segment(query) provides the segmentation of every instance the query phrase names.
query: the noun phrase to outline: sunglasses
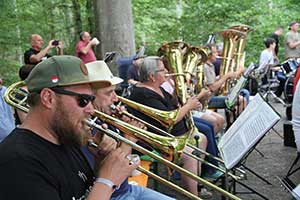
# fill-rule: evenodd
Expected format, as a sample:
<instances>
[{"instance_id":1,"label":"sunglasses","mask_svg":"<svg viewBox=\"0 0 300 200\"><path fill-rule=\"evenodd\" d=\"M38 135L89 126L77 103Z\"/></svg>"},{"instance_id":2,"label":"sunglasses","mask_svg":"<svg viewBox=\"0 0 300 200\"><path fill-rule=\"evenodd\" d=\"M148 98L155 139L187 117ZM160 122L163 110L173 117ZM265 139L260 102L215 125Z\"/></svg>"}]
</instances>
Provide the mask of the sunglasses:
<instances>
[{"instance_id":1,"label":"sunglasses","mask_svg":"<svg viewBox=\"0 0 300 200\"><path fill-rule=\"evenodd\" d=\"M65 90L62 88L54 87L56 88L49 88L53 91L58 94L73 96L75 96L78 104L79 106L79 107L83 108L87 106L89 103L94 101L95 100L95 96L86 94L82 94L66 90Z\"/></svg>"}]
</instances>

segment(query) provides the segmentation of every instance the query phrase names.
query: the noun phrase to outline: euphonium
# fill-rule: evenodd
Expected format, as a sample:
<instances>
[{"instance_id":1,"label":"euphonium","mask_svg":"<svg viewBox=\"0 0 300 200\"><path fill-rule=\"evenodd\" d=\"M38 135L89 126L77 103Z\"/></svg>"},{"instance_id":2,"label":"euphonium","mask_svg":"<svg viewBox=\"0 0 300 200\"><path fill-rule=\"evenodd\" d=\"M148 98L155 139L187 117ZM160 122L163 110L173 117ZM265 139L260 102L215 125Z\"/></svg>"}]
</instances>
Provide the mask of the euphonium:
<instances>
[{"instance_id":1,"label":"euphonium","mask_svg":"<svg viewBox=\"0 0 300 200\"><path fill-rule=\"evenodd\" d=\"M223 31L219 34L223 37L223 43L222 60L220 70L220 75L224 75L230 72L233 72L234 70L233 65L234 67L234 58L236 50L237 45L240 39L245 37L245 34L242 32L237 30L231 29L227 29ZM229 81L226 81L225 86L223 87L221 92L224 96L228 94L229 86Z\"/></svg>"}]
</instances>

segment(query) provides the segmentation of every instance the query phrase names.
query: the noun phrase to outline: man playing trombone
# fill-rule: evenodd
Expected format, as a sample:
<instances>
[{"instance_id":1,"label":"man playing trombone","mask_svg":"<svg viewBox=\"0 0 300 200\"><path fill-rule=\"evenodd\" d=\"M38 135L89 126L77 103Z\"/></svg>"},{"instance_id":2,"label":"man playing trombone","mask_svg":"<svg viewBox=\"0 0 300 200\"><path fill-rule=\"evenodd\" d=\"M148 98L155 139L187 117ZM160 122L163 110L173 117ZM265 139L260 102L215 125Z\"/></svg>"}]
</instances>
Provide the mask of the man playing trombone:
<instances>
[{"instance_id":1,"label":"man playing trombone","mask_svg":"<svg viewBox=\"0 0 300 200\"><path fill-rule=\"evenodd\" d=\"M112 115L112 110L111 106L119 100L115 92L116 87L119 83L123 82L123 79L113 76L113 75L108 67L105 62L101 61L96 61L86 64L88 71L91 76L92 80L99 80L103 82L92 83L92 88L96 97L94 103L95 109L96 109L109 115ZM128 184L127 179L119 186L121 187L112 194L112 200L121 200L125 199L138 200L154 200L158 199L163 200L169 200L173 199L150 189L135 185ZM117 142L113 139L109 137L104 134L102 140L106 140L106 142L109 147L106 152L113 150ZM144 129L145 127L143 124L135 120L133 120L125 116L122 116L122 120L140 128ZM131 147L125 143L121 143L120 148L129 155L131 152ZM134 142L138 141L136 139L127 135L123 135ZM89 156L89 153L84 153L88 156ZM101 123L100 121L97 123ZM122 112L121 110L118 111Z\"/></svg>"},{"instance_id":2,"label":"man playing trombone","mask_svg":"<svg viewBox=\"0 0 300 200\"><path fill-rule=\"evenodd\" d=\"M91 103L95 98L90 86L90 81L86 67L80 59L72 56L53 56L37 65L25 81L29 92L28 101L29 107L29 112L25 120L20 127L16 128L0 145L0 199L5 199L16 200L20 199L27 200L68 200L72 199L103 200L108 200L114 191L140 163L132 163L125 157L128 155L119 148L112 150L101 164L100 168L93 172L79 148L82 144L86 143L87 133L89 129L85 123L86 119L90 118L93 111L93 107Z\"/></svg>"}]
</instances>

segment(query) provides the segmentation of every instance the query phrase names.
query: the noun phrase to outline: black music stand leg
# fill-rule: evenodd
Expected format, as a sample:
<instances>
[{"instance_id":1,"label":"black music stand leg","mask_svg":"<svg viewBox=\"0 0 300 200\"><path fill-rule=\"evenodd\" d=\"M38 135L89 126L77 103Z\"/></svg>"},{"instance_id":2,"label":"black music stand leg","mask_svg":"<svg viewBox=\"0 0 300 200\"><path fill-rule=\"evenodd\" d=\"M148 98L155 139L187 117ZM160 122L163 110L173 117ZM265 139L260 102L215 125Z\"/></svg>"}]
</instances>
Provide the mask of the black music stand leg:
<instances>
[{"instance_id":1,"label":"black music stand leg","mask_svg":"<svg viewBox=\"0 0 300 200\"><path fill-rule=\"evenodd\" d=\"M272 129L281 139L283 139L285 138L281 135L280 134L276 129L275 130L273 126Z\"/></svg>"},{"instance_id":2,"label":"black music stand leg","mask_svg":"<svg viewBox=\"0 0 300 200\"><path fill-rule=\"evenodd\" d=\"M255 194L262 198L263 199L268 200L268 198L263 195L250 187L243 183L239 181L236 181L236 182L250 191L251 191L251 194ZM240 194L249 194L249 192L237 192Z\"/></svg>"},{"instance_id":3,"label":"black music stand leg","mask_svg":"<svg viewBox=\"0 0 300 200\"><path fill-rule=\"evenodd\" d=\"M299 168L299 167L295 170L292 171L293 168L297 163L300 157L300 153L298 151L297 153L297 157L296 158L289 169L286 176L287 176L287 177L291 175L300 169Z\"/></svg>"},{"instance_id":4,"label":"black music stand leg","mask_svg":"<svg viewBox=\"0 0 300 200\"><path fill-rule=\"evenodd\" d=\"M256 148L254 148L255 151L259 154L260 154L261 157L264 157L264 154Z\"/></svg>"},{"instance_id":5,"label":"black music stand leg","mask_svg":"<svg viewBox=\"0 0 300 200\"><path fill-rule=\"evenodd\" d=\"M269 181L264 178L257 173L246 166L247 165L242 164L243 167L251 173L260 179L264 182L268 184L268 185L272 185Z\"/></svg>"}]
</instances>

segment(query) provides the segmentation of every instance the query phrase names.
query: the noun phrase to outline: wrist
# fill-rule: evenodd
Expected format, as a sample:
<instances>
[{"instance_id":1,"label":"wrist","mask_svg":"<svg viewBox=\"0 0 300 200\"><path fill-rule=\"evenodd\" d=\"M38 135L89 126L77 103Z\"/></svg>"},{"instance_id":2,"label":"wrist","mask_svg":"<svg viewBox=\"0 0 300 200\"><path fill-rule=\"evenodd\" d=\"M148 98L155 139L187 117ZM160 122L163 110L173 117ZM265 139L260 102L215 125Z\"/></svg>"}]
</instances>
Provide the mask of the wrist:
<instances>
[{"instance_id":1,"label":"wrist","mask_svg":"<svg viewBox=\"0 0 300 200\"><path fill-rule=\"evenodd\" d=\"M104 178L96 178L94 182L95 183L100 183L109 187L113 190L118 190L120 186L121 185L115 185L111 180Z\"/></svg>"}]
</instances>

